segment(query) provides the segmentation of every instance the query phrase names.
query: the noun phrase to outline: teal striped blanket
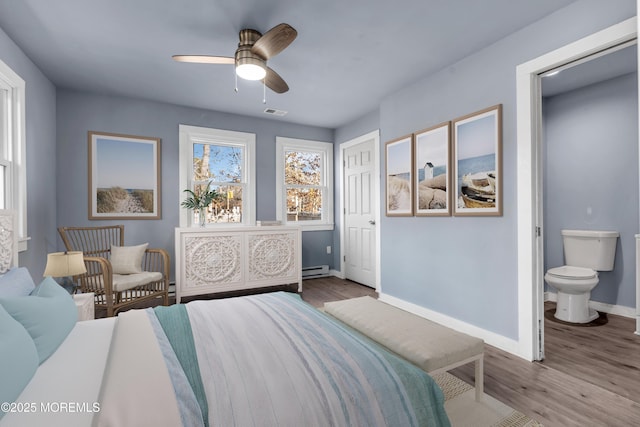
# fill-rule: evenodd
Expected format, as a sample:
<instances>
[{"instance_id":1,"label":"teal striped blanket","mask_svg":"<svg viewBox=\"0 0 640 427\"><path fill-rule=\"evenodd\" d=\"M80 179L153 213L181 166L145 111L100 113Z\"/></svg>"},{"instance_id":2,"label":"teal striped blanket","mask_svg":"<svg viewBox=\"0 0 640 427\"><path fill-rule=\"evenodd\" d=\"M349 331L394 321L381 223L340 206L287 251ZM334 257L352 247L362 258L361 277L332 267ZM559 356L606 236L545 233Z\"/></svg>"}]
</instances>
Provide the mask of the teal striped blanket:
<instances>
[{"instance_id":1,"label":"teal striped blanket","mask_svg":"<svg viewBox=\"0 0 640 427\"><path fill-rule=\"evenodd\" d=\"M444 400L441 390L426 373L304 302L295 294L279 292L236 298L204 301L147 310L152 325L166 363L177 399L181 420L185 426L442 426L450 425L443 406Z\"/></svg>"}]
</instances>

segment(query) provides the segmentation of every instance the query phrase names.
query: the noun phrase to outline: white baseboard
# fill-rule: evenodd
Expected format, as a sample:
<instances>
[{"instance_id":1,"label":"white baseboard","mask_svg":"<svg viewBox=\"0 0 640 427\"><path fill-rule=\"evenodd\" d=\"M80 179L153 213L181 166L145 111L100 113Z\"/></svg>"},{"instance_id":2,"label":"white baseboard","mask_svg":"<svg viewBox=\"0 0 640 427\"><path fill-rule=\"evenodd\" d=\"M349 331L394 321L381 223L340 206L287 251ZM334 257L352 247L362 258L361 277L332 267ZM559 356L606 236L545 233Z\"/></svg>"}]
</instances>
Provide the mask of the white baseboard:
<instances>
[{"instance_id":1,"label":"white baseboard","mask_svg":"<svg viewBox=\"0 0 640 427\"><path fill-rule=\"evenodd\" d=\"M382 293L378 296L380 300L407 311L460 332L483 339L485 343L522 358L526 360L530 360L519 353L519 342L501 335L497 334L448 316L417 305L389 295Z\"/></svg>"},{"instance_id":2,"label":"white baseboard","mask_svg":"<svg viewBox=\"0 0 640 427\"><path fill-rule=\"evenodd\" d=\"M345 278L345 277L344 273L336 270L331 269L329 272L329 275L332 276L339 278L344 280Z\"/></svg>"},{"instance_id":3,"label":"white baseboard","mask_svg":"<svg viewBox=\"0 0 640 427\"><path fill-rule=\"evenodd\" d=\"M589 303L589 307L601 312L631 318L636 318L637 314L635 308L618 305L614 305L590 300ZM557 302L557 293L553 292L547 291L544 294L544 300L548 301Z\"/></svg>"}]
</instances>

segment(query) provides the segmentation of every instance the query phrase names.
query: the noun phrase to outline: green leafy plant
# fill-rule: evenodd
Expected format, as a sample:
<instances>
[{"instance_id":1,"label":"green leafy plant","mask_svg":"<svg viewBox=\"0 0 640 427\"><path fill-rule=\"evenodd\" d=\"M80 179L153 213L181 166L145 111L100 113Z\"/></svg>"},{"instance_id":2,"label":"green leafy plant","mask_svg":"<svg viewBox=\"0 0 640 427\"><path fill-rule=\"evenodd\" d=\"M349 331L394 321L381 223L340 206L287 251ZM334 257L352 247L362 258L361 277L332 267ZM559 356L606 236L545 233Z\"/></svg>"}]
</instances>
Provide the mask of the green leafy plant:
<instances>
[{"instance_id":1,"label":"green leafy plant","mask_svg":"<svg viewBox=\"0 0 640 427\"><path fill-rule=\"evenodd\" d=\"M214 190L210 190L210 182L206 188L199 193L199 194L189 189L183 190L191 195L185 199L181 204L182 207L193 210L200 210L205 208L209 206L213 201L219 197L219 193Z\"/></svg>"}]
</instances>

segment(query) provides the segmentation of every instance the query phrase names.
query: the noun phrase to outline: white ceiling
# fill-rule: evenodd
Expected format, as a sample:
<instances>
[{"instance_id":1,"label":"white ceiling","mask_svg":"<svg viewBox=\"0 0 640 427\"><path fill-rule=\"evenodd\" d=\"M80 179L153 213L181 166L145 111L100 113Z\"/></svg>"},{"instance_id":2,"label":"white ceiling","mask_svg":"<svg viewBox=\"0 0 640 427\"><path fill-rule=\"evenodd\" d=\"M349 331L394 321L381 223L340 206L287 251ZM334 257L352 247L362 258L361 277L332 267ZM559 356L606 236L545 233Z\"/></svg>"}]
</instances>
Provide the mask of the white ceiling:
<instances>
[{"instance_id":1,"label":"white ceiling","mask_svg":"<svg viewBox=\"0 0 640 427\"><path fill-rule=\"evenodd\" d=\"M333 128L349 122L375 109L386 96L420 78L443 68L570 3L575 0L281 0L1 0L0 5L0 26L57 87L93 92L119 95L304 124ZM262 104L262 85L256 82L238 81L239 93L235 93L233 66L177 63L170 58L174 54L199 54L233 56L241 28L253 28L263 33L283 21L298 29L298 38L284 51L269 61L269 66L278 72L290 86L289 92L279 95L267 90L267 104ZM285 117L266 116L263 112L266 107L288 111Z\"/></svg>"}]
</instances>

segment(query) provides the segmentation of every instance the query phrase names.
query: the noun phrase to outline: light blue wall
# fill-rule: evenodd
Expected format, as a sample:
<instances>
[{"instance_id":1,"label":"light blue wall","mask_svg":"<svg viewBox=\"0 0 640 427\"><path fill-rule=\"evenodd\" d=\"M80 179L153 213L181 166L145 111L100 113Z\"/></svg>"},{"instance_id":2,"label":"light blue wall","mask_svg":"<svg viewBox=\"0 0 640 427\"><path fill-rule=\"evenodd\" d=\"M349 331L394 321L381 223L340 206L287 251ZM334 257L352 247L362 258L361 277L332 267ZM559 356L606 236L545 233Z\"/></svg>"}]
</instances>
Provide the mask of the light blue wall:
<instances>
[{"instance_id":1,"label":"light blue wall","mask_svg":"<svg viewBox=\"0 0 640 427\"><path fill-rule=\"evenodd\" d=\"M592 292L591 300L635 308L635 234L639 232L638 131L638 94L637 72L546 99L543 106L545 136L544 213L545 269L564 265L561 229L615 230L620 232L614 270L610 272L599 272L600 282Z\"/></svg>"},{"instance_id":2,"label":"light blue wall","mask_svg":"<svg viewBox=\"0 0 640 427\"><path fill-rule=\"evenodd\" d=\"M381 284L382 292L512 339L518 339L516 147L516 66L635 15L635 0L598 1L578 1L559 11L438 72L402 89L384 100L379 108L379 125L381 132L381 161L384 165L384 142L409 133L497 104L503 104L503 217L382 217L379 229L381 242ZM384 175L380 197L384 200Z\"/></svg>"},{"instance_id":3,"label":"light blue wall","mask_svg":"<svg viewBox=\"0 0 640 427\"><path fill-rule=\"evenodd\" d=\"M379 129L380 123L380 114L377 108L364 115L352 122L335 130L335 137L336 145L335 149L336 155L340 150L339 145L346 142L373 131Z\"/></svg>"},{"instance_id":4,"label":"light blue wall","mask_svg":"<svg viewBox=\"0 0 640 427\"><path fill-rule=\"evenodd\" d=\"M28 243L28 250L20 253L19 264L28 268L36 282L40 280L46 263L47 253L56 250L56 166L55 158L56 144L56 120L55 87L8 36L0 28L0 59L26 81L26 156L27 178L27 217L28 233L31 239Z\"/></svg>"},{"instance_id":5,"label":"light blue wall","mask_svg":"<svg viewBox=\"0 0 640 427\"><path fill-rule=\"evenodd\" d=\"M135 99L98 95L62 90L57 91L57 159L58 168L57 207L58 225L100 225L124 223L126 244L149 241L151 247L159 247L167 249L174 260L174 229L179 223L179 199L181 191L178 182L178 125L183 124L255 133L257 154L256 170L257 176L257 220L274 220L276 215L275 188L275 137L279 136L333 142L333 130L274 121ZM162 139L162 220L88 221L88 191L87 134L88 130L157 137ZM332 243L332 231L303 233L303 266L326 264L332 265L332 256L326 254L326 246Z\"/></svg>"}]
</instances>

